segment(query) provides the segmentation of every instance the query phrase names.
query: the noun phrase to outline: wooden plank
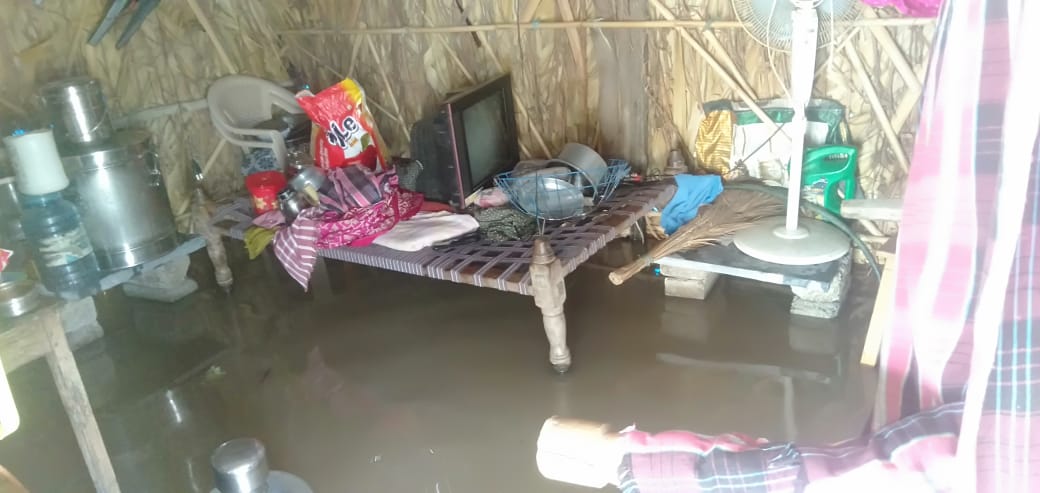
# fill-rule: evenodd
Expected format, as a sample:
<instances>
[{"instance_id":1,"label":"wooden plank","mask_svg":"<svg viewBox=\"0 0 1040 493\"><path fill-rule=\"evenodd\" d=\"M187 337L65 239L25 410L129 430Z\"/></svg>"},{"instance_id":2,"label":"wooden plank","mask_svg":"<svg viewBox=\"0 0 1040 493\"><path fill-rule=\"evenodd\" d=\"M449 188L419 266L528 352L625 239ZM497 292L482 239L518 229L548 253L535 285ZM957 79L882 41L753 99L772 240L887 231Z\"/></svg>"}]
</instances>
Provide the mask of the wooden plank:
<instances>
[{"instance_id":1,"label":"wooden plank","mask_svg":"<svg viewBox=\"0 0 1040 493\"><path fill-rule=\"evenodd\" d=\"M57 310L48 310L43 316L44 326L36 329L45 335L48 344L46 358L59 394L68 416L96 491L108 493L119 493L120 490L111 461L103 441L74 357L68 345L61 320Z\"/></svg>"},{"instance_id":2,"label":"wooden plank","mask_svg":"<svg viewBox=\"0 0 1040 493\"><path fill-rule=\"evenodd\" d=\"M903 203L902 199L849 199L842 202L841 207L841 216L849 219L864 220L901 221Z\"/></svg>"},{"instance_id":3,"label":"wooden plank","mask_svg":"<svg viewBox=\"0 0 1040 493\"><path fill-rule=\"evenodd\" d=\"M891 320L894 302L896 269L897 263L896 259L886 259L884 266L877 296L866 335L860 364L872 367L876 365L879 355L883 338L885 331ZM879 251L879 256L883 254Z\"/></svg>"},{"instance_id":4,"label":"wooden plank","mask_svg":"<svg viewBox=\"0 0 1040 493\"><path fill-rule=\"evenodd\" d=\"M4 369L9 373L22 366L46 354L50 348L45 331L41 329L48 320L52 313L57 313L57 303L52 300L49 306L42 307L29 314L13 319L13 325L8 329L0 333L0 358L3 362Z\"/></svg>"}]
</instances>

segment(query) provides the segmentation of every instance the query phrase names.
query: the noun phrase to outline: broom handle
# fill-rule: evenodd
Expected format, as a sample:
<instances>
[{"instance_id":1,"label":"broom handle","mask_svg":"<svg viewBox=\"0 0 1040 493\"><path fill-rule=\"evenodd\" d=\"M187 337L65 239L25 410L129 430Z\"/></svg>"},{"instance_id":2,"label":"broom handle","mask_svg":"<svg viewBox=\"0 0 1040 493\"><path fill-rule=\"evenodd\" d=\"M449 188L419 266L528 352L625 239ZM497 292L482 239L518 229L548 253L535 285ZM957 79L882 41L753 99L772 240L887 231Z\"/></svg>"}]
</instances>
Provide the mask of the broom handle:
<instances>
[{"instance_id":1,"label":"broom handle","mask_svg":"<svg viewBox=\"0 0 1040 493\"><path fill-rule=\"evenodd\" d=\"M608 277L611 282L615 285L620 285L654 262L653 255L647 254L642 256L627 265L617 269L610 273Z\"/></svg>"}]
</instances>

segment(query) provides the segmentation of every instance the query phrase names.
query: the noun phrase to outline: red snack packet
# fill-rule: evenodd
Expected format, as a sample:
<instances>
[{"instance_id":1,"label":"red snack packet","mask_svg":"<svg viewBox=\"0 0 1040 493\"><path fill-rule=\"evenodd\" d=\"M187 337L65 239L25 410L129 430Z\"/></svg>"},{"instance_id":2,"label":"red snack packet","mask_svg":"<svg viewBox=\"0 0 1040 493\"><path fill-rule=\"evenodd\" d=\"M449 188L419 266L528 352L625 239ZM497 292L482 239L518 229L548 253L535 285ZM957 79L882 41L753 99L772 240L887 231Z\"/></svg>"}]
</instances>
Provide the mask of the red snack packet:
<instances>
[{"instance_id":1,"label":"red snack packet","mask_svg":"<svg viewBox=\"0 0 1040 493\"><path fill-rule=\"evenodd\" d=\"M379 135L374 121L365 101L364 90L353 80L348 78L322 91L315 95L305 90L296 95L297 101L317 127L312 132L311 146L313 155L318 166L327 170L339 167L359 164L375 171L380 171L387 168L387 163L383 149L385 145Z\"/></svg>"}]
</instances>

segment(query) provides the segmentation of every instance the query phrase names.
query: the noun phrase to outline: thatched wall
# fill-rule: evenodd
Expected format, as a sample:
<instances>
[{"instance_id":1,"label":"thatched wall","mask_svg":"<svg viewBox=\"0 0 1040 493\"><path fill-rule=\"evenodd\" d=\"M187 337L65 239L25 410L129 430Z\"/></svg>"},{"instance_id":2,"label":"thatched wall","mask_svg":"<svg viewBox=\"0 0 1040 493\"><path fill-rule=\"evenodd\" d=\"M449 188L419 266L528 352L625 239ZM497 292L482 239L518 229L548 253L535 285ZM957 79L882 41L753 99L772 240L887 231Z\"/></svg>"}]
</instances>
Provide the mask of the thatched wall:
<instances>
[{"instance_id":1,"label":"thatched wall","mask_svg":"<svg viewBox=\"0 0 1040 493\"><path fill-rule=\"evenodd\" d=\"M639 167L660 168L670 148L689 149L701 116L700 102L737 95L695 47L700 44L742 85L760 99L784 94L787 55L776 52L770 65L768 53L735 23L730 0L649 0L641 3L610 0L417 0L363 3L359 0L183 0L163 2L128 47L118 52L113 46L120 26L97 48L84 44L107 2L99 0L44 1L40 9L27 0L0 0L4 28L2 52L11 62L0 69L0 119L7 128L34 115L33 92L40 82L67 75L87 74L100 78L114 101L117 114L128 115L145 108L202 98L210 81L234 71L279 80L295 74L318 89L349 75L359 80L369 95L380 127L393 151L407 150L407 128L448 92L506 71L513 72L523 153L528 156L552 155L567 141L589 142L609 155L626 156ZM821 51L817 95L839 100L848 106L853 135L862 148L861 181L869 196L900 196L914 125L919 87L925 68L932 29L930 24L869 20L862 25L843 29L843 42ZM188 162L193 157L206 163L218 142L204 111L184 111L146 121L158 141L175 210L186 211ZM223 196L240 186L237 149L226 146L207 167L211 193ZM887 17L887 12L867 10L864 15ZM712 20L710 35L699 20ZM886 133L885 121L896 122Z\"/></svg>"},{"instance_id":2,"label":"thatched wall","mask_svg":"<svg viewBox=\"0 0 1040 493\"><path fill-rule=\"evenodd\" d=\"M46 81L74 75L89 75L101 80L116 118L128 116L143 109L203 98L210 82L231 72L215 54L212 43L191 8L189 0L162 1L125 48L118 50L114 47L127 19L120 20L97 48L86 43L110 2L103 0L46 0L38 7L28 0L0 0L0 56L8 62L0 65L0 129L6 134L14 128L38 126L41 119L36 89ZM266 34L274 28L267 23L267 11L251 1L200 1L200 9L213 24L236 70L282 81L287 77L274 38ZM172 202L183 226L188 203L191 158L206 162L218 141L206 111L183 111L137 123L153 131ZM240 151L229 146L209 168L207 184L215 195L228 195L241 186L235 165Z\"/></svg>"}]
</instances>

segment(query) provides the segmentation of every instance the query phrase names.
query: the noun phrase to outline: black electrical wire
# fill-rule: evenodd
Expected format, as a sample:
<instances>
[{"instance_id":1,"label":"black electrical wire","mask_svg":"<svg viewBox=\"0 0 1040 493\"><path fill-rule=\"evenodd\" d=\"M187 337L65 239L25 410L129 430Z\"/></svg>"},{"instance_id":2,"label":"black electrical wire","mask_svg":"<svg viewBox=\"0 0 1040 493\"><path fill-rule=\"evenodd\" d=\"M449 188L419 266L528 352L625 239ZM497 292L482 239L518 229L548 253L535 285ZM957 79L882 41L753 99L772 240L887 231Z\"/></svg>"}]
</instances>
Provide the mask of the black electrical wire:
<instances>
[{"instance_id":1,"label":"black electrical wire","mask_svg":"<svg viewBox=\"0 0 1040 493\"><path fill-rule=\"evenodd\" d=\"M801 205L820 215L826 223L830 224L843 232L864 255L879 281L881 277L881 270L875 257L865 243L856 232L851 229L839 215L817 204L806 201L801 201ZM741 183L729 183L725 185L725 189L732 189L756 191L765 193L781 199L786 200L789 191L786 187L774 186L751 182L743 182Z\"/></svg>"}]
</instances>

